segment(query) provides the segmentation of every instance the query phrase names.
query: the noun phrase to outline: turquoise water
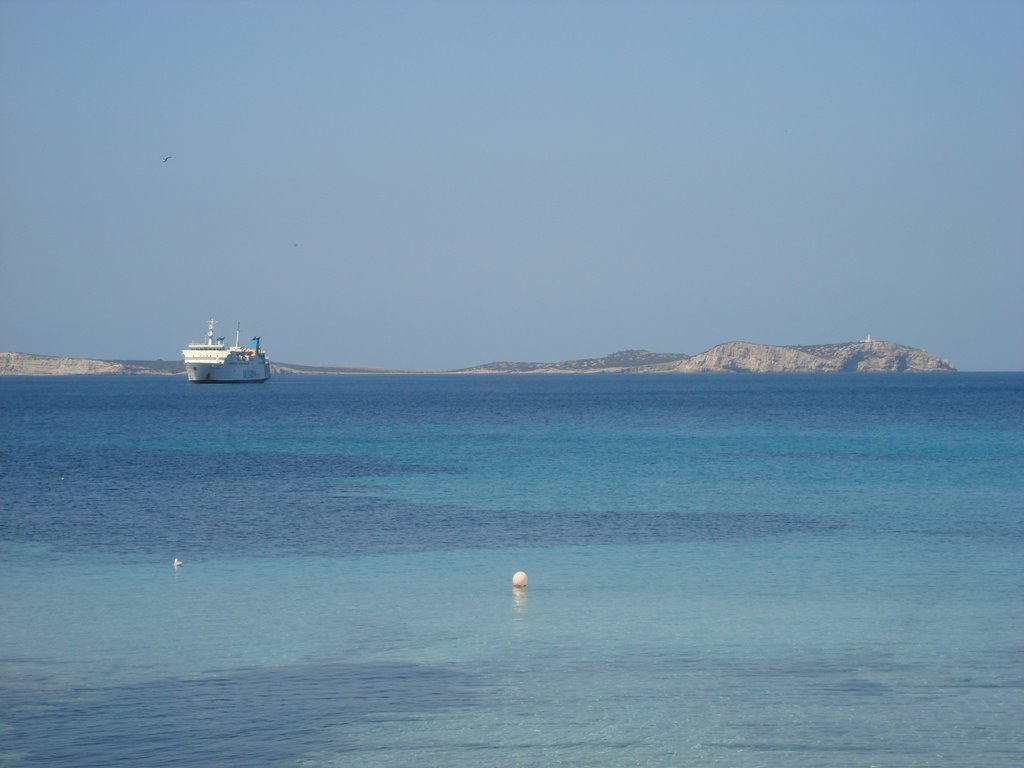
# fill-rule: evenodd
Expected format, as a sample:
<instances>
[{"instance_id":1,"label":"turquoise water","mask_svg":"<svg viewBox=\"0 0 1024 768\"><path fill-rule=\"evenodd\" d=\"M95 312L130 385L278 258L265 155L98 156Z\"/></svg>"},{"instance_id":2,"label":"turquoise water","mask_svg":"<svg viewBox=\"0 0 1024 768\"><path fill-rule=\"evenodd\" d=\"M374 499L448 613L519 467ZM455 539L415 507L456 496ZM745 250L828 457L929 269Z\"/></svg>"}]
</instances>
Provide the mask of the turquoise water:
<instances>
[{"instance_id":1,"label":"turquoise water","mask_svg":"<svg viewBox=\"0 0 1024 768\"><path fill-rule=\"evenodd\" d=\"M279 377L259 387L201 387L163 378L0 379L0 765L539 766L1017 766L1024 758L1024 375L955 374L938 376ZM510 588L516 569L530 574L526 591Z\"/></svg>"}]
</instances>

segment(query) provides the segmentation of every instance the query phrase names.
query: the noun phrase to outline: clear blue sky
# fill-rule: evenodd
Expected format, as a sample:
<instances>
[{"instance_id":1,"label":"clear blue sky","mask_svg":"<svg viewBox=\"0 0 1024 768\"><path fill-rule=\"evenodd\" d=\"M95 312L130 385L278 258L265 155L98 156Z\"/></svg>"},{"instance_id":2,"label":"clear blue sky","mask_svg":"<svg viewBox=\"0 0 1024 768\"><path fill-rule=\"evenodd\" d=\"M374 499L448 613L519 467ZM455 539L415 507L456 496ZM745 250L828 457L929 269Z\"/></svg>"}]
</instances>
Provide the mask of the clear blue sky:
<instances>
[{"instance_id":1,"label":"clear blue sky","mask_svg":"<svg viewBox=\"0 0 1024 768\"><path fill-rule=\"evenodd\" d=\"M445 370L495 360L543 361L598 356L625 348L696 353L730 340L786 345L837 342L873 336L927 349L965 370L1024 369L1024 2L484 2L2 1L0 11L0 350L82 357L171 359L215 317L224 333L261 334L273 360Z\"/></svg>"}]
</instances>

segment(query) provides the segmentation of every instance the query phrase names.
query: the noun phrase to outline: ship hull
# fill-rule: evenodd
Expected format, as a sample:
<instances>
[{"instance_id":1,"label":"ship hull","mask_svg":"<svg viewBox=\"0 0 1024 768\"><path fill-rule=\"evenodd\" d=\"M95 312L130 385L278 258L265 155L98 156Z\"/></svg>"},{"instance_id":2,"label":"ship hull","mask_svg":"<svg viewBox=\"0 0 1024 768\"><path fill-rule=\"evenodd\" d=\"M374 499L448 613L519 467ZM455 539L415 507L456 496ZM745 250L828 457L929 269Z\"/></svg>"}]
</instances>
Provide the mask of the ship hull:
<instances>
[{"instance_id":1,"label":"ship hull","mask_svg":"<svg viewBox=\"0 0 1024 768\"><path fill-rule=\"evenodd\" d=\"M269 364L265 363L224 361L224 363L200 363L186 362L185 369L189 381L195 383L262 383L270 378Z\"/></svg>"}]
</instances>

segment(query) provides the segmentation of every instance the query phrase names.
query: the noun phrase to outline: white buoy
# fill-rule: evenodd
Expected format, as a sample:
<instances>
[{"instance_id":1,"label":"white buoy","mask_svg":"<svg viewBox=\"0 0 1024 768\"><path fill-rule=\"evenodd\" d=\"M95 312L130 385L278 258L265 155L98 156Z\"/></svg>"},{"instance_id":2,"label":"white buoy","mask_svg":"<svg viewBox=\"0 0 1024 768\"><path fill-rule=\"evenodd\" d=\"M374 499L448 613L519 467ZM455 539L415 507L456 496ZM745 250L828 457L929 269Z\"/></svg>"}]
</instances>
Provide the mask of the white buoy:
<instances>
[{"instance_id":1,"label":"white buoy","mask_svg":"<svg viewBox=\"0 0 1024 768\"><path fill-rule=\"evenodd\" d=\"M180 567L184 564L183 563L180 559L176 558L174 558L173 563L173 567L176 568Z\"/></svg>"},{"instance_id":2,"label":"white buoy","mask_svg":"<svg viewBox=\"0 0 1024 768\"><path fill-rule=\"evenodd\" d=\"M513 576L512 583L514 588L523 588L527 586L528 578L526 573L522 571L517 571Z\"/></svg>"}]
</instances>

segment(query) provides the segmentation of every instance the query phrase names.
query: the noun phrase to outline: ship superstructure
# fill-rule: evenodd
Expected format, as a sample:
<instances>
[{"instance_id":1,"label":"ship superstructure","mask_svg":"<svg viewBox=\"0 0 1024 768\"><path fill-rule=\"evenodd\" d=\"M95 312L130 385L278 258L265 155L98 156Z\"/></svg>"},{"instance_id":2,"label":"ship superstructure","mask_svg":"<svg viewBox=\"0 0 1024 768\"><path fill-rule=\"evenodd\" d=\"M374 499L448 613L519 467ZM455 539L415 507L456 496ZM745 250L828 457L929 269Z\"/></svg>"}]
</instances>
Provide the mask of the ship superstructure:
<instances>
[{"instance_id":1,"label":"ship superstructure","mask_svg":"<svg viewBox=\"0 0 1024 768\"><path fill-rule=\"evenodd\" d=\"M226 346L224 337L214 338L214 326L217 321L209 319L205 343L192 342L182 352L184 360L185 371L189 381L197 383L260 383L270 378L270 366L265 353L260 346L260 337L254 337L247 348L239 345L240 327L236 327L236 338L234 346Z\"/></svg>"}]
</instances>

